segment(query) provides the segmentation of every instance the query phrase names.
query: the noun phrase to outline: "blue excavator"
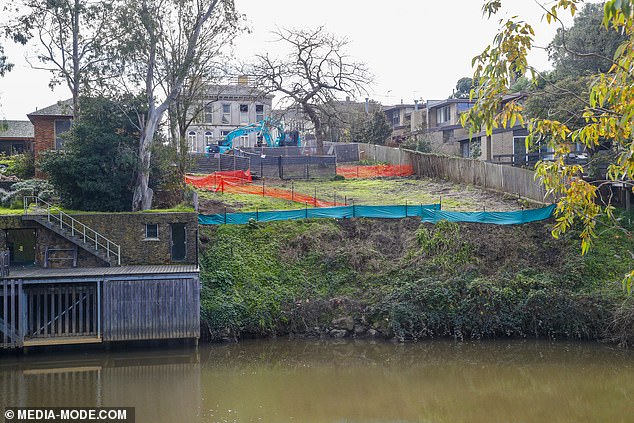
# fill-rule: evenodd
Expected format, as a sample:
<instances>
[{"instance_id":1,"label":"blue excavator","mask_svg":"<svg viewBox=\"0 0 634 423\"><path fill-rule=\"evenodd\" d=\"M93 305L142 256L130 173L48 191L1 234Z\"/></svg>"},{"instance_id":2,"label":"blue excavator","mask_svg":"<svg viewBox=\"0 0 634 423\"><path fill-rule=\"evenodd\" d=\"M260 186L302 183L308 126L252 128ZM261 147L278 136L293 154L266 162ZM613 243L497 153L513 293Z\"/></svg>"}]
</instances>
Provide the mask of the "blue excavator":
<instances>
[{"instance_id":1,"label":"blue excavator","mask_svg":"<svg viewBox=\"0 0 634 423\"><path fill-rule=\"evenodd\" d=\"M301 140L298 131L285 131L283 126L280 122L268 117L261 121L243 126L234 130L229 133L215 145L206 146L205 150L207 154L211 154L216 153L225 154L233 149L233 140L239 137L253 133L257 133L257 146L279 147L290 146L301 146Z\"/></svg>"}]
</instances>

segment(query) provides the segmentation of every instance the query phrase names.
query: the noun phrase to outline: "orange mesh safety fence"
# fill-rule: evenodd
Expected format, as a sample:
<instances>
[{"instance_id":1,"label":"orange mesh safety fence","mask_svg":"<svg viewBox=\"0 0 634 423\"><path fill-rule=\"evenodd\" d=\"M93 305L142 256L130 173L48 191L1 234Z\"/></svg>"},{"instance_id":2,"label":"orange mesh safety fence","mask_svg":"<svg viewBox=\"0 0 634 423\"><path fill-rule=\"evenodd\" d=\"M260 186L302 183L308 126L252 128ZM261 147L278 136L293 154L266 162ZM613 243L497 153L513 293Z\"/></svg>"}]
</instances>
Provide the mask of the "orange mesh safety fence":
<instances>
[{"instance_id":1,"label":"orange mesh safety fence","mask_svg":"<svg viewBox=\"0 0 634 423\"><path fill-rule=\"evenodd\" d=\"M209 175L199 176L185 175L185 182L194 186L197 188L215 189L223 184L223 182L228 182L236 184L245 184L253 182L250 170L242 171L244 170L236 170L234 171L221 171L215 172Z\"/></svg>"},{"instance_id":2,"label":"orange mesh safety fence","mask_svg":"<svg viewBox=\"0 0 634 423\"><path fill-rule=\"evenodd\" d=\"M236 193L257 195L271 197L304 204L316 207L329 207L343 205L343 203L337 203L330 201L322 200L313 196L308 195L284 189L272 187L268 187L264 185L240 185L225 181L223 181L222 185L215 190L225 193Z\"/></svg>"},{"instance_id":3,"label":"orange mesh safety fence","mask_svg":"<svg viewBox=\"0 0 634 423\"><path fill-rule=\"evenodd\" d=\"M317 207L329 207L343 205L344 203L322 200L313 196L308 195L289 190L261 185L251 185L252 179L250 172L248 171L238 171L218 172L204 176L197 176L185 175L185 182L198 188L212 190L216 192L244 194L258 195L282 199Z\"/></svg>"},{"instance_id":4,"label":"orange mesh safety fence","mask_svg":"<svg viewBox=\"0 0 634 423\"><path fill-rule=\"evenodd\" d=\"M362 178L385 177L401 177L414 175L414 169L412 165L383 165L361 166L350 165L346 166L339 166L338 164L336 174L348 178Z\"/></svg>"}]
</instances>

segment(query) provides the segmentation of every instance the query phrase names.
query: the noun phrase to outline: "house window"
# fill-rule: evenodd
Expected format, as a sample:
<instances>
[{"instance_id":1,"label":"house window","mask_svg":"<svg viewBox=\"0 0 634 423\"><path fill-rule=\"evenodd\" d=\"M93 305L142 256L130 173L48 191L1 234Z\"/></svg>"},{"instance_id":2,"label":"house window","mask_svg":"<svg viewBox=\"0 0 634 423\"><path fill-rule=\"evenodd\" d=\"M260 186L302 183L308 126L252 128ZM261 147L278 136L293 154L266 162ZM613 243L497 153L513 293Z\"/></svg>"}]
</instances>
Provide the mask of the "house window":
<instances>
[{"instance_id":1,"label":"house window","mask_svg":"<svg viewBox=\"0 0 634 423\"><path fill-rule=\"evenodd\" d=\"M196 132L192 131L189 131L188 136L188 141L190 152L196 152L197 150L197 139Z\"/></svg>"},{"instance_id":2,"label":"house window","mask_svg":"<svg viewBox=\"0 0 634 423\"><path fill-rule=\"evenodd\" d=\"M528 154L526 147L526 136L521 136L519 137L513 137L513 163L515 164L528 163L529 159Z\"/></svg>"},{"instance_id":3,"label":"house window","mask_svg":"<svg viewBox=\"0 0 634 423\"><path fill-rule=\"evenodd\" d=\"M248 135L242 135L244 136L240 136L241 146L248 147L249 145L249 139Z\"/></svg>"},{"instance_id":4,"label":"house window","mask_svg":"<svg viewBox=\"0 0 634 423\"><path fill-rule=\"evenodd\" d=\"M12 144L11 148L11 152L9 154L13 155L14 154L20 154L24 153L25 149L25 145L23 144Z\"/></svg>"},{"instance_id":5,"label":"house window","mask_svg":"<svg viewBox=\"0 0 634 423\"><path fill-rule=\"evenodd\" d=\"M469 158L470 156L470 143L467 141L461 143L461 156L464 158Z\"/></svg>"},{"instance_id":6,"label":"house window","mask_svg":"<svg viewBox=\"0 0 634 423\"><path fill-rule=\"evenodd\" d=\"M223 112L222 117L222 123L225 124L229 124L231 121L231 105L229 104L223 104L222 107Z\"/></svg>"},{"instance_id":7,"label":"house window","mask_svg":"<svg viewBox=\"0 0 634 423\"><path fill-rule=\"evenodd\" d=\"M457 103L456 108L457 106L457 111L458 113L462 113L469 110L469 109L473 107L473 104L471 103Z\"/></svg>"},{"instance_id":8,"label":"house window","mask_svg":"<svg viewBox=\"0 0 634 423\"><path fill-rule=\"evenodd\" d=\"M157 240L159 239L158 232L158 224L154 223L150 223L152 224L146 224L145 227L145 239L148 240Z\"/></svg>"},{"instance_id":9,"label":"house window","mask_svg":"<svg viewBox=\"0 0 634 423\"><path fill-rule=\"evenodd\" d=\"M398 126L400 123L400 115L398 111L393 111L392 114L392 122L393 126Z\"/></svg>"},{"instance_id":10,"label":"house window","mask_svg":"<svg viewBox=\"0 0 634 423\"><path fill-rule=\"evenodd\" d=\"M240 104L239 109L240 107L240 122L241 124L245 124L249 123L249 108L247 104Z\"/></svg>"},{"instance_id":11,"label":"house window","mask_svg":"<svg viewBox=\"0 0 634 423\"><path fill-rule=\"evenodd\" d=\"M449 105L436 109L436 118L437 124L441 124L447 122L449 122L451 118L451 110Z\"/></svg>"},{"instance_id":12,"label":"house window","mask_svg":"<svg viewBox=\"0 0 634 423\"><path fill-rule=\"evenodd\" d=\"M259 121L257 122L264 120L264 105L258 104L255 106L256 110L256 121Z\"/></svg>"},{"instance_id":13,"label":"house window","mask_svg":"<svg viewBox=\"0 0 634 423\"><path fill-rule=\"evenodd\" d=\"M206 131L204 135L204 137L205 145L208 146L213 144L213 133L210 131Z\"/></svg>"},{"instance_id":14,"label":"house window","mask_svg":"<svg viewBox=\"0 0 634 423\"><path fill-rule=\"evenodd\" d=\"M211 103L207 103L204 108L204 122L207 123L212 123L213 121L213 104Z\"/></svg>"},{"instance_id":15,"label":"house window","mask_svg":"<svg viewBox=\"0 0 634 423\"><path fill-rule=\"evenodd\" d=\"M68 120L55 120L55 148L59 150L59 149L63 149L64 139L60 136L64 133L69 131L71 126L71 120L67 119Z\"/></svg>"},{"instance_id":16,"label":"house window","mask_svg":"<svg viewBox=\"0 0 634 423\"><path fill-rule=\"evenodd\" d=\"M444 131L443 132L443 142L446 143L450 142L453 137L453 130L446 130Z\"/></svg>"}]
</instances>

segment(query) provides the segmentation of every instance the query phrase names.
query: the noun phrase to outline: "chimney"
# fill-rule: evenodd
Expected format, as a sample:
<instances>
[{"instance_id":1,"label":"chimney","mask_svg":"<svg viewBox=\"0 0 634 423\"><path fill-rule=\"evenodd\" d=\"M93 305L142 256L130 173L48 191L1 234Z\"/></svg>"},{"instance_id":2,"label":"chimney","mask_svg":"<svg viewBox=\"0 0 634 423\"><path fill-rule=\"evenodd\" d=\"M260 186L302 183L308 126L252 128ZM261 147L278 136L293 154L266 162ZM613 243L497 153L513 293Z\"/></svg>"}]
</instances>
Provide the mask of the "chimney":
<instances>
[{"instance_id":1,"label":"chimney","mask_svg":"<svg viewBox=\"0 0 634 423\"><path fill-rule=\"evenodd\" d=\"M241 85L248 86L249 81L249 77L246 75L242 75L238 76L238 85Z\"/></svg>"},{"instance_id":2,"label":"chimney","mask_svg":"<svg viewBox=\"0 0 634 423\"><path fill-rule=\"evenodd\" d=\"M401 99L401 106L403 103L403 99Z\"/></svg>"},{"instance_id":3,"label":"chimney","mask_svg":"<svg viewBox=\"0 0 634 423\"><path fill-rule=\"evenodd\" d=\"M369 112L369 98L366 97L365 100L365 113L368 114Z\"/></svg>"},{"instance_id":4,"label":"chimney","mask_svg":"<svg viewBox=\"0 0 634 423\"><path fill-rule=\"evenodd\" d=\"M417 111L418 111L418 101L420 100L414 100L415 105L414 110Z\"/></svg>"},{"instance_id":5,"label":"chimney","mask_svg":"<svg viewBox=\"0 0 634 423\"><path fill-rule=\"evenodd\" d=\"M346 96L346 102L350 102L350 96Z\"/></svg>"}]
</instances>

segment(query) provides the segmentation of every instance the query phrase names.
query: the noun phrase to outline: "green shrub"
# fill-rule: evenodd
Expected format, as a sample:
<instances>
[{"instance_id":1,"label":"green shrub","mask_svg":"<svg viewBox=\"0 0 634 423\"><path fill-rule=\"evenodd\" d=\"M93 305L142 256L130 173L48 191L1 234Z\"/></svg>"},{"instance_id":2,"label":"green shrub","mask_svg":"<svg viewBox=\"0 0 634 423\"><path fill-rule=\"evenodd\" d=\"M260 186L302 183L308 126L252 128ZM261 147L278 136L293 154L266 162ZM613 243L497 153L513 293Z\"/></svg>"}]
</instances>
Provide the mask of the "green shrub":
<instances>
[{"instance_id":1,"label":"green shrub","mask_svg":"<svg viewBox=\"0 0 634 423\"><path fill-rule=\"evenodd\" d=\"M23 208L23 201L25 196L37 196L46 201L50 200L55 194L53 186L46 180L36 179L32 179L14 183L11 187L10 191L3 193L1 200L2 206L13 208Z\"/></svg>"}]
</instances>

